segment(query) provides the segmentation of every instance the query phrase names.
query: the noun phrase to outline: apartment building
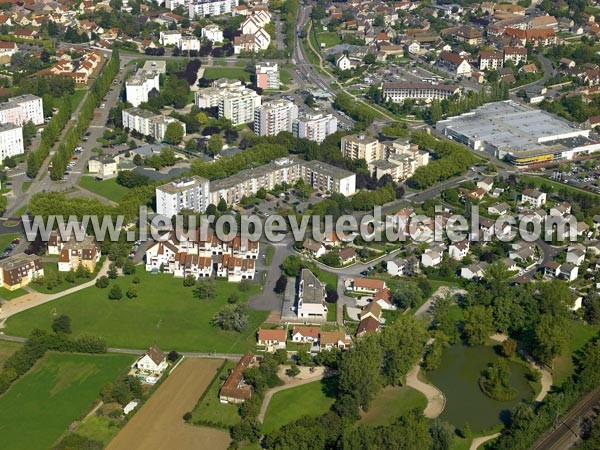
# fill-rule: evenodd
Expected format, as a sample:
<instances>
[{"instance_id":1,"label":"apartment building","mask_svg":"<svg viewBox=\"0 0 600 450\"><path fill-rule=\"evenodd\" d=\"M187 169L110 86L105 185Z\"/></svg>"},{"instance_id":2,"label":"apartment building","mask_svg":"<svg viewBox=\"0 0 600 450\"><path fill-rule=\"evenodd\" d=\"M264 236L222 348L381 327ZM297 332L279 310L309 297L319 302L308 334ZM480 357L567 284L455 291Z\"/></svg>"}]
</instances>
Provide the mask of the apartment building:
<instances>
[{"instance_id":1,"label":"apartment building","mask_svg":"<svg viewBox=\"0 0 600 450\"><path fill-rule=\"evenodd\" d=\"M148 101L148 96L152 89L160 90L159 82L160 78L158 72L147 72L140 69L137 73L126 81L126 97L127 101L137 108L140 104Z\"/></svg>"},{"instance_id":2,"label":"apartment building","mask_svg":"<svg viewBox=\"0 0 600 450\"><path fill-rule=\"evenodd\" d=\"M482 71L490 69L491 70L496 70L502 68L504 63L504 58L503 54L498 52L482 51L479 55L479 69Z\"/></svg>"},{"instance_id":3,"label":"apartment building","mask_svg":"<svg viewBox=\"0 0 600 450\"><path fill-rule=\"evenodd\" d=\"M504 62L511 61L515 64L519 64L521 62L527 62L527 49L524 47L504 47L503 50Z\"/></svg>"},{"instance_id":4,"label":"apartment building","mask_svg":"<svg viewBox=\"0 0 600 450\"><path fill-rule=\"evenodd\" d=\"M382 93L384 100L396 103L402 103L407 99L424 101L428 103L434 100L443 100L460 92L459 86L440 85L436 85L425 83L401 83L392 82L390 83L383 83L382 88Z\"/></svg>"},{"instance_id":5,"label":"apartment building","mask_svg":"<svg viewBox=\"0 0 600 450\"><path fill-rule=\"evenodd\" d=\"M0 123L9 123L20 126L29 122L30 121L36 125L40 125L44 123L43 106L43 99L37 96L29 94L25 94L17 97L10 98L7 102L0 104Z\"/></svg>"},{"instance_id":6,"label":"apartment building","mask_svg":"<svg viewBox=\"0 0 600 450\"><path fill-rule=\"evenodd\" d=\"M328 310L325 299L326 295L325 284L320 281L309 269L302 269L298 289L297 315L299 318L326 319Z\"/></svg>"},{"instance_id":7,"label":"apartment building","mask_svg":"<svg viewBox=\"0 0 600 450\"><path fill-rule=\"evenodd\" d=\"M280 85L280 74L277 63L265 62L267 63L257 64L255 67L255 71L256 87L263 89L279 89Z\"/></svg>"},{"instance_id":8,"label":"apartment building","mask_svg":"<svg viewBox=\"0 0 600 450\"><path fill-rule=\"evenodd\" d=\"M177 44L176 44L181 51L200 51L201 41L194 36L182 36Z\"/></svg>"},{"instance_id":9,"label":"apartment building","mask_svg":"<svg viewBox=\"0 0 600 450\"><path fill-rule=\"evenodd\" d=\"M186 133L186 124L170 116L157 115L150 111L139 108L130 108L122 111L122 115L123 127L132 130L134 130L145 136L150 136L159 141L163 141L168 125L175 122L180 123L184 131L184 136Z\"/></svg>"},{"instance_id":10,"label":"apartment building","mask_svg":"<svg viewBox=\"0 0 600 450\"><path fill-rule=\"evenodd\" d=\"M155 188L157 207L157 213L169 217L178 214L181 210L186 209L192 210L198 212L204 212L209 204L209 181L199 176L184 178Z\"/></svg>"},{"instance_id":11,"label":"apartment building","mask_svg":"<svg viewBox=\"0 0 600 450\"><path fill-rule=\"evenodd\" d=\"M0 165L4 160L5 158L19 155L24 153L23 132L22 127L9 123L0 124Z\"/></svg>"},{"instance_id":12,"label":"apartment building","mask_svg":"<svg viewBox=\"0 0 600 450\"><path fill-rule=\"evenodd\" d=\"M315 189L327 193L338 193L347 196L353 195L356 191L356 175L351 172L319 161L313 160L314 161L303 162L301 166L302 177L305 183L310 185Z\"/></svg>"},{"instance_id":13,"label":"apartment building","mask_svg":"<svg viewBox=\"0 0 600 450\"><path fill-rule=\"evenodd\" d=\"M201 37L209 41L214 44L217 43L222 43L224 40L223 32L218 25L213 24L209 25L201 29Z\"/></svg>"},{"instance_id":14,"label":"apartment building","mask_svg":"<svg viewBox=\"0 0 600 450\"><path fill-rule=\"evenodd\" d=\"M204 109L218 107L222 97L226 91L230 90L243 89L244 87L240 80L233 80L222 78L213 81L210 87L199 89L195 95L195 103L199 108Z\"/></svg>"},{"instance_id":15,"label":"apartment building","mask_svg":"<svg viewBox=\"0 0 600 450\"><path fill-rule=\"evenodd\" d=\"M79 241L72 239L65 243L60 250L60 255L58 261L58 270L61 272L67 272L77 270L80 265L92 272L93 272L101 257L101 251L94 237L90 236L86 236L83 241Z\"/></svg>"},{"instance_id":16,"label":"apartment building","mask_svg":"<svg viewBox=\"0 0 600 450\"><path fill-rule=\"evenodd\" d=\"M292 134L297 137L307 139L312 141L321 142L329 135L336 132L338 123L336 117L331 114L307 114L295 120L292 125Z\"/></svg>"},{"instance_id":17,"label":"apartment building","mask_svg":"<svg viewBox=\"0 0 600 450\"><path fill-rule=\"evenodd\" d=\"M437 61L436 59L436 64L440 67L451 73L452 75L457 77L462 76L470 77L471 73L471 67L467 60L456 54L448 51L442 51L439 55Z\"/></svg>"},{"instance_id":18,"label":"apartment building","mask_svg":"<svg viewBox=\"0 0 600 450\"><path fill-rule=\"evenodd\" d=\"M239 54L243 52L254 53L265 50L267 50L271 42L271 35L263 28L261 28L253 34L244 34L234 37L234 54Z\"/></svg>"},{"instance_id":19,"label":"apartment building","mask_svg":"<svg viewBox=\"0 0 600 450\"><path fill-rule=\"evenodd\" d=\"M426 166L429 162L429 152L419 150L417 146L411 144L407 141L399 139L391 142L381 143L382 147L382 157L385 159L369 162L369 170L379 179L388 174L394 181L399 182L411 177L419 167Z\"/></svg>"},{"instance_id":20,"label":"apartment building","mask_svg":"<svg viewBox=\"0 0 600 450\"><path fill-rule=\"evenodd\" d=\"M358 134L360 135L351 135L342 137L341 142L341 150L344 157L352 159L363 159L368 163L373 161L382 159L381 147L377 139L366 135Z\"/></svg>"},{"instance_id":21,"label":"apartment building","mask_svg":"<svg viewBox=\"0 0 600 450\"><path fill-rule=\"evenodd\" d=\"M256 260L241 258L228 254L224 254L217 256L217 269L216 273L217 277L226 277L229 282L240 282L243 280L253 280L256 272L255 265L256 267Z\"/></svg>"},{"instance_id":22,"label":"apartment building","mask_svg":"<svg viewBox=\"0 0 600 450\"><path fill-rule=\"evenodd\" d=\"M261 96L254 91L243 87L226 90L221 96L218 107L218 116L228 119L236 126L252 122L254 121L255 110L261 106Z\"/></svg>"},{"instance_id":23,"label":"apartment building","mask_svg":"<svg viewBox=\"0 0 600 450\"><path fill-rule=\"evenodd\" d=\"M298 107L294 102L282 99L278 99L264 104L256 109L254 115L254 131L257 135L264 136L274 136L283 131L291 132L293 122L298 116Z\"/></svg>"},{"instance_id":24,"label":"apartment building","mask_svg":"<svg viewBox=\"0 0 600 450\"><path fill-rule=\"evenodd\" d=\"M162 46L177 46L182 37L181 33L177 30L166 30L164 31L160 31L159 37L159 41Z\"/></svg>"},{"instance_id":25,"label":"apartment building","mask_svg":"<svg viewBox=\"0 0 600 450\"><path fill-rule=\"evenodd\" d=\"M23 253L14 255L0 261L0 285L9 290L15 290L27 285L36 278L44 276L44 271L42 261L40 257L35 255L29 255Z\"/></svg>"},{"instance_id":26,"label":"apartment building","mask_svg":"<svg viewBox=\"0 0 600 450\"><path fill-rule=\"evenodd\" d=\"M188 10L190 20L197 16L202 17L223 15L232 13L234 8L239 5L239 0L196 0L189 3Z\"/></svg>"}]
</instances>

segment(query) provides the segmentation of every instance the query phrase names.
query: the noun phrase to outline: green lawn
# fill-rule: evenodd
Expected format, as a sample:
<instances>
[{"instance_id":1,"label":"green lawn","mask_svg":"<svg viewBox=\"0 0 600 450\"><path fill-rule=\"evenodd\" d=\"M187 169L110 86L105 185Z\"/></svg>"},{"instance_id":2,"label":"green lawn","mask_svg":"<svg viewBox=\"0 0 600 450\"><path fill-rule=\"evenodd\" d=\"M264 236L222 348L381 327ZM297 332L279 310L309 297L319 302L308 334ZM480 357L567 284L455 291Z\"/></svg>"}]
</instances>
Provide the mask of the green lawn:
<instances>
[{"instance_id":1,"label":"green lawn","mask_svg":"<svg viewBox=\"0 0 600 450\"><path fill-rule=\"evenodd\" d=\"M336 45L341 43L341 40L339 36L336 32L319 32L321 33L317 33L317 38L319 42L319 44L324 43L326 48L332 47Z\"/></svg>"},{"instance_id":2,"label":"green lawn","mask_svg":"<svg viewBox=\"0 0 600 450\"><path fill-rule=\"evenodd\" d=\"M45 277L54 275L62 280L49 290L46 283L37 284L35 281L29 284L29 287L41 293L50 294L58 293L92 280L93 274L88 278L76 278L74 283L67 282L64 278L67 272L58 272L58 262L43 262L44 271ZM98 264L96 266L96 271L101 269L105 257L102 257Z\"/></svg>"},{"instance_id":3,"label":"green lawn","mask_svg":"<svg viewBox=\"0 0 600 450\"><path fill-rule=\"evenodd\" d=\"M380 391L371 404L367 413L363 413L358 424L363 424L373 426L386 425L391 423L397 418L416 408L420 410L424 410L427 404L427 399L422 393L408 386L397 387L388 387Z\"/></svg>"},{"instance_id":4,"label":"green lawn","mask_svg":"<svg viewBox=\"0 0 600 450\"><path fill-rule=\"evenodd\" d=\"M192 422L203 421L208 421L217 424L221 424L228 427L238 424L241 420L238 411L239 405L221 403L219 399L219 392L223 383L231 370L235 367L237 363L233 361L227 361L222 370L219 371L211 383L204 395L201 402L197 404L193 412Z\"/></svg>"},{"instance_id":5,"label":"green lawn","mask_svg":"<svg viewBox=\"0 0 600 450\"><path fill-rule=\"evenodd\" d=\"M262 430L267 434L304 416L318 416L328 411L334 402L336 383L336 379L333 377L281 391L273 395L266 412Z\"/></svg>"},{"instance_id":6,"label":"green lawn","mask_svg":"<svg viewBox=\"0 0 600 450\"><path fill-rule=\"evenodd\" d=\"M19 217L27 213L28 209L28 205L26 204L22 206L15 212L14 216L16 217Z\"/></svg>"},{"instance_id":7,"label":"green lawn","mask_svg":"<svg viewBox=\"0 0 600 450\"><path fill-rule=\"evenodd\" d=\"M10 356L17 350L21 348L23 344L18 342L6 341L2 340L0 343L0 366L3 366L5 361Z\"/></svg>"},{"instance_id":8,"label":"green lawn","mask_svg":"<svg viewBox=\"0 0 600 450\"><path fill-rule=\"evenodd\" d=\"M292 82L292 78L290 73L287 70L283 69L284 70L280 70L280 82L283 84L289 84Z\"/></svg>"},{"instance_id":9,"label":"green lawn","mask_svg":"<svg viewBox=\"0 0 600 450\"><path fill-rule=\"evenodd\" d=\"M85 93L88 91L84 89L79 89L81 90L75 90L70 96L70 98L72 110L75 110L85 95Z\"/></svg>"},{"instance_id":10,"label":"green lawn","mask_svg":"<svg viewBox=\"0 0 600 450\"><path fill-rule=\"evenodd\" d=\"M571 337L569 343L567 351L562 355L554 360L554 384L559 386L572 374L574 369L573 360L573 355L584 346L587 342L598 334L600 327L591 325L581 322L571 321L570 324Z\"/></svg>"},{"instance_id":11,"label":"green lawn","mask_svg":"<svg viewBox=\"0 0 600 450\"><path fill-rule=\"evenodd\" d=\"M13 385L10 390L0 398L0 432L2 436L2 449L10 450L48 449L65 432L73 421L79 418L98 396L101 386L106 382L114 380L119 374L124 372L134 359L131 355L108 354L104 355L95 355L48 353L42 360L38 361L31 371Z\"/></svg>"},{"instance_id":12,"label":"green lawn","mask_svg":"<svg viewBox=\"0 0 600 450\"><path fill-rule=\"evenodd\" d=\"M105 445L117 434L120 429L119 425L119 421L107 417L99 416L91 416L77 427L76 434L86 437L91 440L99 442Z\"/></svg>"},{"instance_id":13,"label":"green lawn","mask_svg":"<svg viewBox=\"0 0 600 450\"><path fill-rule=\"evenodd\" d=\"M21 235L20 233L7 233L9 234L4 234L0 235L0 252L4 251L13 240L22 236Z\"/></svg>"},{"instance_id":14,"label":"green lawn","mask_svg":"<svg viewBox=\"0 0 600 450\"><path fill-rule=\"evenodd\" d=\"M210 321L217 311L226 304L231 293L238 293L241 301L246 301L250 293L258 291L254 285L250 292L240 292L238 284L217 280L217 293L214 299L200 300L193 297L192 288L184 288L182 280L169 274L153 274L138 269L138 275L141 281L138 287L138 297L134 299L123 298L120 302L108 300L109 289L90 287L43 305L27 310L8 319L5 333L9 335L27 336L34 327L50 329L53 317L57 314L68 314L72 320L74 334L88 333L103 336L110 346L117 347L144 349L156 343L165 350L219 352L243 353L255 342L254 333L269 313L265 311L248 310L249 322L244 332L224 331L211 325ZM110 282L121 286L124 293L132 284L132 276L124 276Z\"/></svg>"},{"instance_id":15,"label":"green lawn","mask_svg":"<svg viewBox=\"0 0 600 450\"><path fill-rule=\"evenodd\" d=\"M22 184L22 191L25 192L28 190L31 185L32 182L30 181L24 181Z\"/></svg>"},{"instance_id":16,"label":"green lawn","mask_svg":"<svg viewBox=\"0 0 600 450\"><path fill-rule=\"evenodd\" d=\"M204 72L204 78L210 80L221 78L238 79L248 82L250 81L250 73L246 72L244 68L221 68L207 67Z\"/></svg>"},{"instance_id":17,"label":"green lawn","mask_svg":"<svg viewBox=\"0 0 600 450\"><path fill-rule=\"evenodd\" d=\"M327 321L330 322L336 322L337 320L337 303L327 303L327 309L328 307L327 316Z\"/></svg>"},{"instance_id":18,"label":"green lawn","mask_svg":"<svg viewBox=\"0 0 600 450\"><path fill-rule=\"evenodd\" d=\"M4 299L5 300L12 300L16 298L20 297L28 293L25 289L20 288L12 291L7 289L3 287L0 287L0 298Z\"/></svg>"},{"instance_id":19,"label":"green lawn","mask_svg":"<svg viewBox=\"0 0 600 450\"><path fill-rule=\"evenodd\" d=\"M124 196L127 193L128 189L120 185L116 182L116 178L109 179L101 181L96 181L94 177L88 176L82 176L78 185L85 189L115 202L119 202Z\"/></svg>"}]
</instances>

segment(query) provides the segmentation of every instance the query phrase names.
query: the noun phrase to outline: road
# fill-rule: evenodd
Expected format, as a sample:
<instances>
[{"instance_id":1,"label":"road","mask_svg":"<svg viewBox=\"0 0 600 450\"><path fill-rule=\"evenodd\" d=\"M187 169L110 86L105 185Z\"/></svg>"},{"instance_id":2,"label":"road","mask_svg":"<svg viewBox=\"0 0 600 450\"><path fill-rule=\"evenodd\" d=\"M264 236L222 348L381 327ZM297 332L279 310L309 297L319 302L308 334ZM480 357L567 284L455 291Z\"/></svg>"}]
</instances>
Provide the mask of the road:
<instances>
[{"instance_id":1,"label":"road","mask_svg":"<svg viewBox=\"0 0 600 450\"><path fill-rule=\"evenodd\" d=\"M575 442L579 439L579 430L580 420L584 417L590 415L594 409L600 407L600 386L583 398L572 408L567 413L561 420L556 428L541 438L533 447L534 450L565 450L571 448Z\"/></svg>"}]
</instances>

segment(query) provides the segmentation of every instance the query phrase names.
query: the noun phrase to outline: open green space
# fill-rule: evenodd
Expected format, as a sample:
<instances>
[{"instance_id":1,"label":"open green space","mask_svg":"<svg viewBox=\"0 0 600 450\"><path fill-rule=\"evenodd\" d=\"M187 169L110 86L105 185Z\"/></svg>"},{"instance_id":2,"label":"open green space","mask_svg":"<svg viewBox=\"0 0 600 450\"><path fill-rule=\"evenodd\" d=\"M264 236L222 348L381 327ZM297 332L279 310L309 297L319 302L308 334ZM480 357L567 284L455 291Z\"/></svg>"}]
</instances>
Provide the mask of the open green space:
<instances>
[{"instance_id":1,"label":"open green space","mask_svg":"<svg viewBox=\"0 0 600 450\"><path fill-rule=\"evenodd\" d=\"M114 380L119 374L124 372L134 360L134 356L117 354L96 355L49 353L36 363L32 370L14 384L0 399L0 431L2 435L2 449L14 450L49 449L67 429L72 422L80 417L98 396L101 387L104 383Z\"/></svg>"},{"instance_id":2,"label":"open green space","mask_svg":"<svg viewBox=\"0 0 600 450\"><path fill-rule=\"evenodd\" d=\"M75 278L74 283L67 282L65 279L66 272L58 272L58 262L51 261L53 262L43 262L44 272L44 278L48 277L57 280L56 284L49 289L48 288L48 284L42 280L40 283L34 282L30 283L29 287L41 293L50 294L58 293L90 281L93 279L93 274L88 278ZM105 257L102 257L96 267L96 272L100 269L104 261Z\"/></svg>"},{"instance_id":3,"label":"open green space","mask_svg":"<svg viewBox=\"0 0 600 450\"><path fill-rule=\"evenodd\" d=\"M6 234L0 235L0 252L7 248L10 243L15 239L21 237L21 233L10 233Z\"/></svg>"},{"instance_id":4,"label":"open green space","mask_svg":"<svg viewBox=\"0 0 600 450\"><path fill-rule=\"evenodd\" d=\"M555 385L560 386L567 378L571 376L574 370L573 355L582 348L589 341L597 335L600 330L600 327L587 324L583 322L575 321L569 321L569 329L571 334L567 349L562 355L555 359L553 370L553 381Z\"/></svg>"},{"instance_id":5,"label":"open green space","mask_svg":"<svg viewBox=\"0 0 600 450\"><path fill-rule=\"evenodd\" d=\"M213 316L226 304L229 297L234 292L238 294L241 302L246 302L250 294L257 292L258 287L254 284L249 291L241 292L239 284L218 280L216 284L216 297L211 299L198 299L193 297L193 289L183 287L183 280L168 274L153 274L138 269L137 299L108 300L110 288L102 289L90 287L15 315L7 320L5 334L27 337L33 328L49 329L56 314L65 314L71 316L74 335L87 333L104 337L111 347L144 349L156 344L165 350L240 353L247 351L255 342L255 331L266 318L269 312L248 310L249 320L244 332L224 331L210 324ZM121 287L124 294L132 284L133 275L116 278L110 282Z\"/></svg>"},{"instance_id":6,"label":"open green space","mask_svg":"<svg viewBox=\"0 0 600 450\"><path fill-rule=\"evenodd\" d=\"M72 110L75 110L85 95L87 91L87 90L83 89L79 89L72 92L74 93L70 95L70 99Z\"/></svg>"},{"instance_id":7,"label":"open green space","mask_svg":"<svg viewBox=\"0 0 600 450\"><path fill-rule=\"evenodd\" d=\"M292 78L290 72L284 69L282 70L280 70L280 80L282 84L289 84L292 82Z\"/></svg>"},{"instance_id":8,"label":"open green space","mask_svg":"<svg viewBox=\"0 0 600 450\"><path fill-rule=\"evenodd\" d=\"M210 80L225 78L238 80L242 80L246 82L250 82L250 73L246 72L244 68L232 68L226 67L222 68L206 67L204 73L204 78Z\"/></svg>"},{"instance_id":9,"label":"open green space","mask_svg":"<svg viewBox=\"0 0 600 450\"><path fill-rule=\"evenodd\" d=\"M468 422L473 433L481 433L495 429L508 419L510 410L518 403L523 400L528 401L532 398L533 392L527 380L528 368L523 365L509 361L511 373L511 385L517 392L517 397L509 401L497 401L487 396L481 391L478 381L482 373L490 363L496 360L497 356L492 346L482 346L470 347L462 345L454 345L444 350L441 364L439 368L426 374L427 378L446 395L446 406L439 418L461 429Z\"/></svg>"},{"instance_id":10,"label":"open green space","mask_svg":"<svg viewBox=\"0 0 600 450\"><path fill-rule=\"evenodd\" d=\"M341 40L339 36L336 32L318 32L317 35L317 39L319 42L319 44L325 44L325 48L329 48L341 43Z\"/></svg>"},{"instance_id":11,"label":"open green space","mask_svg":"<svg viewBox=\"0 0 600 450\"><path fill-rule=\"evenodd\" d=\"M128 189L118 184L115 178L99 181L95 180L95 178L90 176L82 176L79 182L79 186L89 191L115 202L119 202L124 196L127 193Z\"/></svg>"},{"instance_id":12,"label":"open green space","mask_svg":"<svg viewBox=\"0 0 600 450\"><path fill-rule=\"evenodd\" d=\"M3 366L5 361L16 351L21 348L23 344L18 342L6 341L2 340L0 343L0 366Z\"/></svg>"},{"instance_id":13,"label":"open green space","mask_svg":"<svg viewBox=\"0 0 600 450\"><path fill-rule=\"evenodd\" d=\"M12 300L27 294L28 293L25 289L21 288L12 291L7 289L3 287L0 287L0 298L1 298L5 300Z\"/></svg>"},{"instance_id":14,"label":"open green space","mask_svg":"<svg viewBox=\"0 0 600 450\"><path fill-rule=\"evenodd\" d=\"M356 424L363 424L371 426L389 425L396 419L414 409L424 410L427 404L427 399L422 393L408 386L390 386L380 391L371 404L367 413L362 413L360 421Z\"/></svg>"},{"instance_id":15,"label":"open green space","mask_svg":"<svg viewBox=\"0 0 600 450\"><path fill-rule=\"evenodd\" d=\"M236 362L232 361L227 361L223 367L217 374L196 406L193 412L192 423L199 422L200 424L208 422L225 427L230 427L239 423L241 419L238 412L239 406L227 403L221 403L219 399L219 392L230 371L236 366Z\"/></svg>"},{"instance_id":16,"label":"open green space","mask_svg":"<svg viewBox=\"0 0 600 450\"><path fill-rule=\"evenodd\" d=\"M78 426L76 430L77 434L85 437L96 442L100 442L105 445L117 434L120 429L119 425L119 421L106 417L94 415L90 417Z\"/></svg>"},{"instance_id":17,"label":"open green space","mask_svg":"<svg viewBox=\"0 0 600 450\"><path fill-rule=\"evenodd\" d=\"M333 376L322 380L313 382L296 387L280 391L273 395L266 412L263 424L263 431L267 434L304 416L318 416L328 411L333 404L335 399L335 393L337 380Z\"/></svg>"}]
</instances>

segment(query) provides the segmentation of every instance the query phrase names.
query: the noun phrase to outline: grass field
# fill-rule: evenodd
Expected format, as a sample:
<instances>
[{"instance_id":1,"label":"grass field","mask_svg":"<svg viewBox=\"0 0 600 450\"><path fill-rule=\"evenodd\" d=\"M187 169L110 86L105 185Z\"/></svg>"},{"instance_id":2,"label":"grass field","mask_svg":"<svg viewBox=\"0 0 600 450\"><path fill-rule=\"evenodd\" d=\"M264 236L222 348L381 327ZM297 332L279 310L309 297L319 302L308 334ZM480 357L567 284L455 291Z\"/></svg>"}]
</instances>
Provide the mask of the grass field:
<instances>
[{"instance_id":1,"label":"grass field","mask_svg":"<svg viewBox=\"0 0 600 450\"><path fill-rule=\"evenodd\" d=\"M48 449L92 403L98 396L100 388L105 382L112 381L132 363L134 358L130 355L93 355L48 353L43 359L36 363L32 370L13 385L11 389L0 398L0 431L2 435L2 448L8 450Z\"/></svg>"},{"instance_id":2,"label":"grass field","mask_svg":"<svg viewBox=\"0 0 600 450\"><path fill-rule=\"evenodd\" d=\"M62 277L62 281L51 289L48 289L46 284L38 284L34 282L29 284L29 287L41 293L50 294L58 293L92 280L93 275L89 278L76 278L74 283L70 283L64 280L65 272L58 272L58 266L57 262L43 262L44 272L45 276L46 276L52 273ZM97 265L97 271L101 267L104 260L103 257Z\"/></svg>"},{"instance_id":3,"label":"grass field","mask_svg":"<svg viewBox=\"0 0 600 450\"><path fill-rule=\"evenodd\" d=\"M250 73L246 72L244 68L222 68L206 67L204 74L204 78L210 80L221 78L238 79L248 82L250 81Z\"/></svg>"},{"instance_id":4,"label":"grass field","mask_svg":"<svg viewBox=\"0 0 600 450\"><path fill-rule=\"evenodd\" d=\"M289 84L292 82L292 78L290 73L287 70L283 69L284 70L280 70L280 80L282 84Z\"/></svg>"},{"instance_id":5,"label":"grass field","mask_svg":"<svg viewBox=\"0 0 600 450\"><path fill-rule=\"evenodd\" d=\"M85 89L78 89L80 90L75 90L70 96L70 98L72 110L75 110L85 95L86 91Z\"/></svg>"},{"instance_id":6,"label":"grass field","mask_svg":"<svg viewBox=\"0 0 600 450\"><path fill-rule=\"evenodd\" d=\"M255 286L248 292L239 292L239 284L216 281L217 293L215 299L203 300L193 298L192 288L184 288L182 279L168 274L153 275L138 268L138 277L142 280L138 286L138 297L134 299L123 298L120 302L108 300L109 289L90 287L8 318L5 333L10 335L27 336L34 327L49 329L55 314L66 314L71 316L74 334L88 333L104 337L110 346L143 349L156 343L165 350L243 353L255 342L254 334L260 323L264 321L268 312L249 310L249 324L243 332L225 331L211 325L210 320L225 303L232 292L238 293L242 302L246 300L249 294L257 291ZM120 285L124 293L132 283L132 276L124 276L110 283Z\"/></svg>"},{"instance_id":7,"label":"grass field","mask_svg":"<svg viewBox=\"0 0 600 450\"><path fill-rule=\"evenodd\" d=\"M100 442L105 445L117 434L120 429L118 425L118 421L107 417L99 416L91 416L78 426L76 432L79 435L86 437L91 440L98 442Z\"/></svg>"},{"instance_id":8,"label":"grass field","mask_svg":"<svg viewBox=\"0 0 600 450\"><path fill-rule=\"evenodd\" d=\"M373 426L386 425L391 423L397 418L416 408L420 410L424 410L427 404L427 399L422 393L408 386L397 387L388 387L380 391L371 404L368 412L361 414L361 418L358 424L363 424Z\"/></svg>"},{"instance_id":9,"label":"grass field","mask_svg":"<svg viewBox=\"0 0 600 450\"><path fill-rule=\"evenodd\" d=\"M28 293L25 289L20 288L12 291L7 289L3 287L0 287L0 298L4 299L5 300L12 300L16 298L20 297Z\"/></svg>"},{"instance_id":10,"label":"grass field","mask_svg":"<svg viewBox=\"0 0 600 450\"><path fill-rule=\"evenodd\" d=\"M318 416L328 411L333 404L335 399L336 379L332 377L281 391L273 395L266 412L262 430L267 434L304 416Z\"/></svg>"},{"instance_id":11,"label":"grass field","mask_svg":"<svg viewBox=\"0 0 600 450\"><path fill-rule=\"evenodd\" d=\"M224 404L219 401L219 392L224 380L232 369L236 366L236 362L232 361L227 361L223 369L218 376L214 378L203 397L202 401L197 404L193 412L192 422L196 422L200 420L209 421L216 424L222 424L229 427L237 424L241 421L238 411L239 406L232 404Z\"/></svg>"},{"instance_id":12,"label":"grass field","mask_svg":"<svg viewBox=\"0 0 600 450\"><path fill-rule=\"evenodd\" d=\"M599 326L593 326L580 322L571 321L570 324L571 337L569 343L567 351L562 355L554 360L554 384L559 386L572 374L574 369L573 360L573 355L579 350L591 339L597 335L600 330Z\"/></svg>"},{"instance_id":13,"label":"grass field","mask_svg":"<svg viewBox=\"0 0 600 450\"><path fill-rule=\"evenodd\" d=\"M82 176L78 185L85 189L115 202L119 202L123 197L127 193L128 189L120 185L116 182L116 178L100 181L96 181L92 176Z\"/></svg>"},{"instance_id":14,"label":"grass field","mask_svg":"<svg viewBox=\"0 0 600 450\"><path fill-rule=\"evenodd\" d=\"M337 318L337 303L327 303L327 309L328 307L327 316L327 321L330 322L336 322Z\"/></svg>"},{"instance_id":15,"label":"grass field","mask_svg":"<svg viewBox=\"0 0 600 450\"><path fill-rule=\"evenodd\" d=\"M321 32L317 33L317 38L319 42L319 44L325 44L325 48L329 48L341 43L341 41L339 35L335 32Z\"/></svg>"},{"instance_id":16,"label":"grass field","mask_svg":"<svg viewBox=\"0 0 600 450\"><path fill-rule=\"evenodd\" d=\"M3 366L6 360L10 356L17 350L21 348L23 344L22 343L7 341L0 341L0 366Z\"/></svg>"},{"instance_id":17,"label":"grass field","mask_svg":"<svg viewBox=\"0 0 600 450\"><path fill-rule=\"evenodd\" d=\"M17 238L21 237L21 233L10 233L6 234L0 235L0 252L5 250L12 241Z\"/></svg>"}]
</instances>

